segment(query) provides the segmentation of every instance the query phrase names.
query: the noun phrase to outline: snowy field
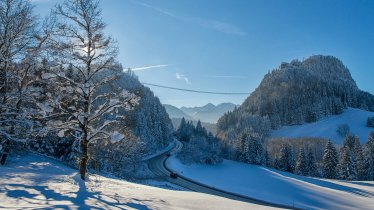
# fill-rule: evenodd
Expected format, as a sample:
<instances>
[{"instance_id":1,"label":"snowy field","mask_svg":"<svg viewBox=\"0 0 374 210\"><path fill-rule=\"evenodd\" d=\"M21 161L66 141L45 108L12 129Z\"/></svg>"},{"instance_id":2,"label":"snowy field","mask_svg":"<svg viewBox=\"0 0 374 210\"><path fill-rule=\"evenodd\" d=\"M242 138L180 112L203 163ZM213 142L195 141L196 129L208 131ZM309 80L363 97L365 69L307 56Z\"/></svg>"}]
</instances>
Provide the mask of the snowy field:
<instances>
[{"instance_id":1,"label":"snowy field","mask_svg":"<svg viewBox=\"0 0 374 210\"><path fill-rule=\"evenodd\" d=\"M345 110L341 115L333 116L324 118L316 122L293 126L285 126L278 130L272 131L272 137L293 137L291 138L300 137L320 137L324 138L329 139L335 143L339 144L343 142L343 138L337 135L337 126L343 124L347 124L350 128L351 133L358 136L360 138L360 142L363 143L367 141L368 135L370 131L374 131L374 128L370 128L366 127L367 117L374 117L374 112L370 112L358 109L350 108Z\"/></svg>"},{"instance_id":2,"label":"snowy field","mask_svg":"<svg viewBox=\"0 0 374 210\"><path fill-rule=\"evenodd\" d=\"M77 171L51 160L35 155L29 155L16 158L11 158L6 166L0 168L0 209L111 209L210 209L214 210L219 209L265 209L264 207L205 194L187 191L163 189L162 188L132 183L112 178L103 177L98 175L90 176L89 181L85 182L80 181ZM153 183L153 185L161 185L158 183Z\"/></svg>"},{"instance_id":3,"label":"snowy field","mask_svg":"<svg viewBox=\"0 0 374 210\"><path fill-rule=\"evenodd\" d=\"M172 157L167 160L167 165L178 173L189 178L213 187L240 194L266 201L293 206L297 208L310 209L374 209L374 182L355 182L333 181L322 179L304 177L271 169L256 166L232 161L226 160L221 164L213 166L194 164L189 166L183 165L176 157Z\"/></svg>"}]
</instances>

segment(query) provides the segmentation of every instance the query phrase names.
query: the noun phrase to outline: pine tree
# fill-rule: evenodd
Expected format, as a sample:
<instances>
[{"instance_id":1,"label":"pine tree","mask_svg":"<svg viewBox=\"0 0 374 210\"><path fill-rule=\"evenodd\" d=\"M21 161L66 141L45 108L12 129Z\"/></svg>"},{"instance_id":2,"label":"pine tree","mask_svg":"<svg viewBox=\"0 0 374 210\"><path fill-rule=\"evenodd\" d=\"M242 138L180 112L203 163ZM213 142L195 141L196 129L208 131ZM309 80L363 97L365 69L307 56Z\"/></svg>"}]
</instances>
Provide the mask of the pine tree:
<instances>
[{"instance_id":1,"label":"pine tree","mask_svg":"<svg viewBox=\"0 0 374 210\"><path fill-rule=\"evenodd\" d=\"M179 126L176 132L179 139L179 140L184 141L188 141L187 130L187 124L185 118L183 117Z\"/></svg>"},{"instance_id":2,"label":"pine tree","mask_svg":"<svg viewBox=\"0 0 374 210\"><path fill-rule=\"evenodd\" d=\"M345 148L343 147L341 151L341 153L339 165L339 175L341 179L346 180L356 180L357 178L357 171L355 162L354 158L351 154L351 151L346 146Z\"/></svg>"},{"instance_id":3,"label":"pine tree","mask_svg":"<svg viewBox=\"0 0 374 210\"><path fill-rule=\"evenodd\" d=\"M295 170L295 174L306 176L304 175L308 175L307 161L306 158L305 153L303 148L301 148L299 152L299 154L296 163Z\"/></svg>"},{"instance_id":4,"label":"pine tree","mask_svg":"<svg viewBox=\"0 0 374 210\"><path fill-rule=\"evenodd\" d=\"M313 154L312 150L309 149L309 151L307 157L307 168L308 176L315 177L319 177L319 173L317 168L315 158Z\"/></svg>"},{"instance_id":5,"label":"pine tree","mask_svg":"<svg viewBox=\"0 0 374 210\"><path fill-rule=\"evenodd\" d=\"M366 167L363 154L363 151L358 138L355 138L355 142L354 147L353 149L356 162L357 168L357 180L363 180L365 179L365 175Z\"/></svg>"},{"instance_id":6,"label":"pine tree","mask_svg":"<svg viewBox=\"0 0 374 210\"><path fill-rule=\"evenodd\" d=\"M331 142L329 140L324 151L323 162L323 176L324 178L335 179L337 178L337 172L338 158L338 154L335 147L334 146Z\"/></svg>"},{"instance_id":7,"label":"pine tree","mask_svg":"<svg viewBox=\"0 0 374 210\"><path fill-rule=\"evenodd\" d=\"M199 135L205 136L207 135L207 131L206 130L202 125L200 120L198 120L196 127L196 134Z\"/></svg>"},{"instance_id":8,"label":"pine tree","mask_svg":"<svg viewBox=\"0 0 374 210\"><path fill-rule=\"evenodd\" d=\"M270 167L271 167L271 164L269 154L267 149L265 149L265 156L264 154L265 158L265 165L263 166ZM275 166L274 167L275 169Z\"/></svg>"},{"instance_id":9,"label":"pine tree","mask_svg":"<svg viewBox=\"0 0 374 210\"><path fill-rule=\"evenodd\" d=\"M370 181L374 181L374 132L370 132L369 136L364 148L364 153L365 171L365 179Z\"/></svg>"},{"instance_id":10,"label":"pine tree","mask_svg":"<svg viewBox=\"0 0 374 210\"><path fill-rule=\"evenodd\" d=\"M293 155L291 146L288 144L283 144L281 149L280 151L280 155L278 163L278 166L279 170L285 171L288 172L293 172L294 170L295 161Z\"/></svg>"},{"instance_id":11,"label":"pine tree","mask_svg":"<svg viewBox=\"0 0 374 210\"><path fill-rule=\"evenodd\" d=\"M249 158L248 155L249 154L248 149L249 145L248 144L247 138L247 133L243 132L243 133L239 135L238 139L236 141L236 146L235 144L236 152L236 159L237 159L241 162L245 162L247 163Z\"/></svg>"},{"instance_id":12,"label":"pine tree","mask_svg":"<svg viewBox=\"0 0 374 210\"><path fill-rule=\"evenodd\" d=\"M355 152L355 146L357 139L357 138L351 135L348 135L345 139L343 146L341 150L341 154L339 164L339 174L341 179L348 180L357 180L357 164Z\"/></svg>"}]
</instances>

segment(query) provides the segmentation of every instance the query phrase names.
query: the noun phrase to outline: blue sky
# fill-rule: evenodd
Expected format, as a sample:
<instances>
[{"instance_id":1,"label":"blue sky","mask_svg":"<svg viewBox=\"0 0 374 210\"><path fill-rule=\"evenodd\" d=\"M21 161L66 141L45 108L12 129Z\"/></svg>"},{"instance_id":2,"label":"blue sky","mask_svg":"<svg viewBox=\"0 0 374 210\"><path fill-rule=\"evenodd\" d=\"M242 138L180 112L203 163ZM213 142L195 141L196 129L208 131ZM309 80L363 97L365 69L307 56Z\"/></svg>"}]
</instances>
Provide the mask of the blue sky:
<instances>
[{"instance_id":1,"label":"blue sky","mask_svg":"<svg viewBox=\"0 0 374 210\"><path fill-rule=\"evenodd\" d=\"M259 84L264 75L270 70L279 66L281 62L304 58L314 54L332 55L342 60L348 68L360 88L374 94L374 0L316 0L312 1L288 0L255 1L251 0L141 0L102 0L103 17L107 24L107 33L113 36L119 43L120 53L118 59L126 67L163 66L161 67L137 71L140 81L181 88L221 92L252 92ZM215 104L223 102L242 103L247 96L243 95L213 95L190 93L151 87L162 102L178 106L198 106L211 102ZM49 10L59 0L34 0L36 12L42 16L47 14Z\"/></svg>"}]
</instances>

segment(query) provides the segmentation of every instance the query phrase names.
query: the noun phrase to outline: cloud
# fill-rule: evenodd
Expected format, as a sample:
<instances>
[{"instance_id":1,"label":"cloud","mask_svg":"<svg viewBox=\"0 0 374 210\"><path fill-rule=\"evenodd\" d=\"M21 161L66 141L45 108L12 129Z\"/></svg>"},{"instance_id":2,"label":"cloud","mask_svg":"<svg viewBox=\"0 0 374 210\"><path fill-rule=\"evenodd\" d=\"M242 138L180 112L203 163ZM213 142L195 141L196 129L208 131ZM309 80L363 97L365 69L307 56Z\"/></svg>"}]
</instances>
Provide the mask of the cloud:
<instances>
[{"instance_id":1,"label":"cloud","mask_svg":"<svg viewBox=\"0 0 374 210\"><path fill-rule=\"evenodd\" d=\"M145 66L143 67L131 68L132 71L140 71L156 68L161 68L170 66L170 64L163 64L159 65Z\"/></svg>"},{"instance_id":2,"label":"cloud","mask_svg":"<svg viewBox=\"0 0 374 210\"><path fill-rule=\"evenodd\" d=\"M180 73L176 73L176 79L180 80L184 80L186 83L187 84L191 84L188 78L189 77L187 77L184 75Z\"/></svg>"},{"instance_id":3,"label":"cloud","mask_svg":"<svg viewBox=\"0 0 374 210\"><path fill-rule=\"evenodd\" d=\"M248 77L249 76L241 75L209 75L206 77L215 78L223 78L238 79L247 79Z\"/></svg>"},{"instance_id":4,"label":"cloud","mask_svg":"<svg viewBox=\"0 0 374 210\"><path fill-rule=\"evenodd\" d=\"M186 16L180 16L160 8L138 1L132 1L136 4L146 7L163 14L185 22L188 22L196 24L206 28L208 28L224 33L233 35L244 36L246 35L246 32L245 32L237 26L233 24L221 21L203 18L198 17Z\"/></svg>"},{"instance_id":5,"label":"cloud","mask_svg":"<svg viewBox=\"0 0 374 210\"><path fill-rule=\"evenodd\" d=\"M200 18L190 18L188 19L192 22L194 22L204 27L213 29L221 32L224 33L233 35L244 36L246 35L246 33L238 27L230 23L222 22L223 21L212 20Z\"/></svg>"}]
</instances>

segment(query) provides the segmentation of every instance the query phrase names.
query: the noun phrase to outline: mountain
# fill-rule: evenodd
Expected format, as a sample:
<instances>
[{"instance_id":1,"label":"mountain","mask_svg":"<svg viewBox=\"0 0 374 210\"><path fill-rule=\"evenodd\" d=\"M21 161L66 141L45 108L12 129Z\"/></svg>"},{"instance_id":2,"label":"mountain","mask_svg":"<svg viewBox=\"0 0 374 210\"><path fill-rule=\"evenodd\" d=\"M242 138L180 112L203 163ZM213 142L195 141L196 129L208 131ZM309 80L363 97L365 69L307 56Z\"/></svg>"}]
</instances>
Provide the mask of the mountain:
<instances>
[{"instance_id":1,"label":"mountain","mask_svg":"<svg viewBox=\"0 0 374 210\"><path fill-rule=\"evenodd\" d=\"M165 109L168 114L171 120L172 119L179 119L184 118L189 121L192 120L194 120L191 116L187 114L180 109L174 106L166 104L164 104Z\"/></svg>"},{"instance_id":2,"label":"mountain","mask_svg":"<svg viewBox=\"0 0 374 210\"><path fill-rule=\"evenodd\" d=\"M201 107L182 107L181 110L185 113L192 117L193 119L197 120L201 120L202 122L215 123L216 123L221 116L227 112L232 111L236 106L235 104L229 103L224 103L218 104L216 107L213 103L209 103Z\"/></svg>"},{"instance_id":3,"label":"mountain","mask_svg":"<svg viewBox=\"0 0 374 210\"><path fill-rule=\"evenodd\" d=\"M221 103L216 106L210 103L206 105L201 107L186 107L178 108L174 106L168 104L164 104L165 109L169 116L172 121L174 128L178 128L180 124L182 118L184 118L188 121L192 121L195 126L198 120L200 120L202 124L206 129L216 135L217 129L215 123L223 114L233 110L237 105L230 103Z\"/></svg>"},{"instance_id":4,"label":"mountain","mask_svg":"<svg viewBox=\"0 0 374 210\"><path fill-rule=\"evenodd\" d=\"M332 56L315 55L301 61L294 60L289 63L283 63L277 68L266 74L258 87L244 102L240 107L220 118L217 125L218 131L223 138L235 138L237 134L246 129L252 130L261 133L265 136L269 134L271 128L275 129L283 126L298 125L310 122L314 122L324 117L341 114L343 110L349 107L361 109L369 111L374 111L374 96L359 89L346 66L338 59Z\"/></svg>"}]
</instances>

